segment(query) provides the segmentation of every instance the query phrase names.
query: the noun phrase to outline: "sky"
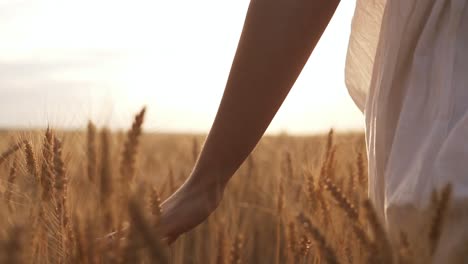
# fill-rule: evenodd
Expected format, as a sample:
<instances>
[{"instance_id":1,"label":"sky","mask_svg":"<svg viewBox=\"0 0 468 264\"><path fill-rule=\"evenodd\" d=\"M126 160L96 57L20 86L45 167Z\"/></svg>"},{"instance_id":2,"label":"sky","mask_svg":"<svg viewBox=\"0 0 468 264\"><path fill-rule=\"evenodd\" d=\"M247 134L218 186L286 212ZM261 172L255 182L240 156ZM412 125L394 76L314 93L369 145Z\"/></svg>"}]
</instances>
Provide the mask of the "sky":
<instances>
[{"instance_id":1,"label":"sky","mask_svg":"<svg viewBox=\"0 0 468 264\"><path fill-rule=\"evenodd\" d=\"M90 118L102 127L123 128L130 126L134 114L145 104L148 108L145 129L152 131L169 132L207 132L211 125L221 98L249 4L249 0L145 1L104 1L1 0L0 5L0 127L36 128L50 126L60 128L82 128ZM284 132L302 134L328 131L331 127L342 130L363 130L364 118L349 96L344 83L344 66L355 1L342 1L331 22L288 97L269 128L268 133Z\"/></svg>"}]
</instances>

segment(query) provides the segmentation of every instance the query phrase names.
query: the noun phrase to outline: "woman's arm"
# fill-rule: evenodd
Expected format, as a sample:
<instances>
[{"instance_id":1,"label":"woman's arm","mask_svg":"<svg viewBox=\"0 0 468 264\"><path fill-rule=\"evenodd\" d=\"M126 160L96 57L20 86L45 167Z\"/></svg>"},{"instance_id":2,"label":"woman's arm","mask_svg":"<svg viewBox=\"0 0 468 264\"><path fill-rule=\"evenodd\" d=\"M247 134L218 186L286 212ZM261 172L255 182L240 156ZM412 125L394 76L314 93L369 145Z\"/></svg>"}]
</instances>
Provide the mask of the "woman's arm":
<instances>
[{"instance_id":1,"label":"woman's arm","mask_svg":"<svg viewBox=\"0 0 468 264\"><path fill-rule=\"evenodd\" d=\"M159 231L171 241L179 235L201 223L217 206L227 182L257 144L293 85L307 60L330 20L340 0L251 0L241 37L220 106L213 125L192 174L180 189L162 204L163 211Z\"/></svg>"},{"instance_id":2,"label":"woman's arm","mask_svg":"<svg viewBox=\"0 0 468 264\"><path fill-rule=\"evenodd\" d=\"M215 120L195 168L192 177L201 181L216 181L221 184L225 184L246 158L253 149L265 131L296 80L330 20L340 0L253 0L250 5L241 37L223 97Z\"/></svg>"}]
</instances>

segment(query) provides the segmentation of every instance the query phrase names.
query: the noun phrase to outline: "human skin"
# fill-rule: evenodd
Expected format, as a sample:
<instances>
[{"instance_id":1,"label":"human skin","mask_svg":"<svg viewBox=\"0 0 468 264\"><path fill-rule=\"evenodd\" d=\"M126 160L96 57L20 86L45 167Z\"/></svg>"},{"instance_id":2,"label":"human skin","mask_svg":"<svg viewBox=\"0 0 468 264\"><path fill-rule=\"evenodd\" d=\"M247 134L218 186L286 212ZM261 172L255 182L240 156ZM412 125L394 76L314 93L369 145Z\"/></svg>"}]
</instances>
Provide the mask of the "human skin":
<instances>
[{"instance_id":1,"label":"human skin","mask_svg":"<svg viewBox=\"0 0 468 264\"><path fill-rule=\"evenodd\" d=\"M251 0L241 36L222 99L214 122L197 161L189 177L183 185L162 204L159 232L171 243L180 235L190 230L202 222L217 208L228 181L255 147L286 97L320 38L339 4L340 0Z\"/></svg>"}]
</instances>

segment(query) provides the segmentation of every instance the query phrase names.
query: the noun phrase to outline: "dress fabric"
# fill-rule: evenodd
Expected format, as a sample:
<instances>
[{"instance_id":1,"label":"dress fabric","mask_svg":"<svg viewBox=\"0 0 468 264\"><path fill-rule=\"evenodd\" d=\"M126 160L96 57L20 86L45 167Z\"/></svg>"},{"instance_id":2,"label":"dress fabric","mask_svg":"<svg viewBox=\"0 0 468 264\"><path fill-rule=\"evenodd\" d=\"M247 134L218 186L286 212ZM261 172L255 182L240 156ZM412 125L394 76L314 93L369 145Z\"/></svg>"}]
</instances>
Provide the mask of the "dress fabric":
<instances>
[{"instance_id":1,"label":"dress fabric","mask_svg":"<svg viewBox=\"0 0 468 264\"><path fill-rule=\"evenodd\" d=\"M365 115L366 125L366 140L369 163L369 195L379 214L386 223L388 229L400 230L407 220L421 217L418 212L430 204L432 190L442 188L449 182L452 186L452 213L457 214L447 221L453 223L444 232L441 239L448 239L447 246L439 245L437 263L448 263L440 260L448 255L450 245L454 247L454 240L468 239L468 203L463 202L468 200L468 0L357 0L346 64L346 84L352 98Z\"/></svg>"}]
</instances>

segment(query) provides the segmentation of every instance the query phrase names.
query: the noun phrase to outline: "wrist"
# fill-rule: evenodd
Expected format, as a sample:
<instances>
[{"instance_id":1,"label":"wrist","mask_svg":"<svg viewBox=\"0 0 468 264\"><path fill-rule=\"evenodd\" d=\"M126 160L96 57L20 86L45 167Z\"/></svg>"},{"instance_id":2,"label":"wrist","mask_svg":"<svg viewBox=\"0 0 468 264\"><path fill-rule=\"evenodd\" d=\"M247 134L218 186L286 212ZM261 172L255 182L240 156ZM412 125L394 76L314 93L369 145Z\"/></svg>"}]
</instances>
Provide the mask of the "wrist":
<instances>
[{"instance_id":1,"label":"wrist","mask_svg":"<svg viewBox=\"0 0 468 264\"><path fill-rule=\"evenodd\" d=\"M188 180L187 179L187 184L191 185L191 186L205 189L208 191L224 192L224 190L230 177L226 171L220 170L212 167L208 168L204 168L197 165L192 172Z\"/></svg>"}]
</instances>

